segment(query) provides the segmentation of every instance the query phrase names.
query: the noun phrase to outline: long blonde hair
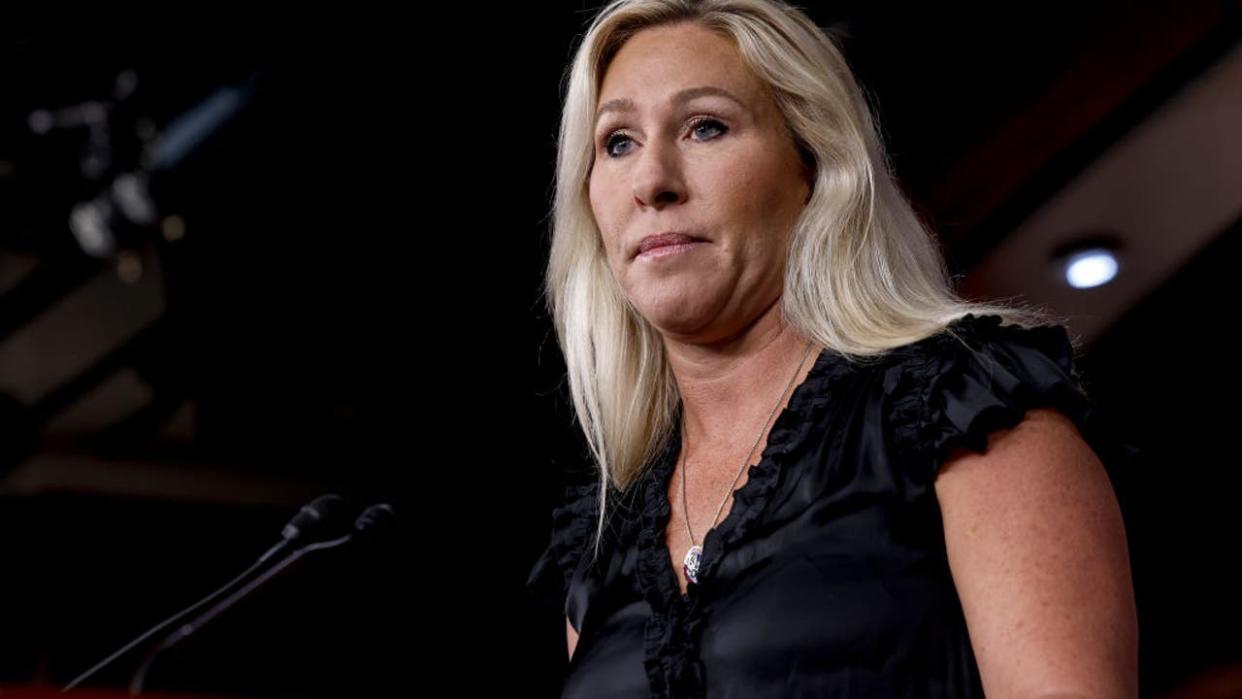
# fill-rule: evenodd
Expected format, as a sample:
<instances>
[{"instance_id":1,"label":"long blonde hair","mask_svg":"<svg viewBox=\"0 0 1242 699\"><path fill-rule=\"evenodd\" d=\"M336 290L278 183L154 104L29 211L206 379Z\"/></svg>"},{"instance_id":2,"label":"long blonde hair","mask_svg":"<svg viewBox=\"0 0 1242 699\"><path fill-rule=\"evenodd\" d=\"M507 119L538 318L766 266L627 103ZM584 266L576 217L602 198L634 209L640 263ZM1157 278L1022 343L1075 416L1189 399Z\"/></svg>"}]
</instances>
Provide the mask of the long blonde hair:
<instances>
[{"instance_id":1,"label":"long blonde hair","mask_svg":"<svg viewBox=\"0 0 1242 699\"><path fill-rule=\"evenodd\" d=\"M781 303L784 318L803 336L854 361L933 335L964 313L999 314L1006 322L1027 326L1053 322L1051 315L1026 304L970 302L957 295L936 239L913 210L897 182L870 107L837 46L803 11L777 0L615 0L602 7L591 22L570 64L559 132L549 260L543 292L565 362L574 410L600 475L595 550L598 555L611 487L624 494L671 439L681 399L658 332L635 310L611 274L588 196L587 184L594 157L592 122L604 73L623 43L643 28L690 20L733 40L745 62L770 88L804 161L815 169L812 195L792 231Z\"/></svg>"}]
</instances>

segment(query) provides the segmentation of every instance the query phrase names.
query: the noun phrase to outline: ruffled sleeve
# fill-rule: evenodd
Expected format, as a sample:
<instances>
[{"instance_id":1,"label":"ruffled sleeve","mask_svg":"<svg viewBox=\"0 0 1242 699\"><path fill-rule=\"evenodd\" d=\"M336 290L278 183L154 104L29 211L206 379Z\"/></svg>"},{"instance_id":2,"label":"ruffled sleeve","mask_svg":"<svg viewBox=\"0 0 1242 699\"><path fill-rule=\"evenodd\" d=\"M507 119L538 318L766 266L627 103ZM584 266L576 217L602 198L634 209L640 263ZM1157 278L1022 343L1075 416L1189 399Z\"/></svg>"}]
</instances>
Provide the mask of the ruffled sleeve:
<instances>
[{"instance_id":1,"label":"ruffled sleeve","mask_svg":"<svg viewBox=\"0 0 1242 699\"><path fill-rule=\"evenodd\" d=\"M911 471L905 474L908 486L923 492L932 482L949 452L958 446L985 454L990 432L1017 425L1031 408L1052 407L1066 415L1101 459L1115 484L1120 465L1138 458L1139 449L1119 441L1111 426L1106 426L1076 370L1074 349L1065 328L1056 324L1029 327L1013 324L1003 326L1001 316L967 314L949 324L949 330L917 344L918 351L911 352L887 374L884 385L889 397L893 439Z\"/></svg>"},{"instance_id":2,"label":"ruffled sleeve","mask_svg":"<svg viewBox=\"0 0 1242 699\"><path fill-rule=\"evenodd\" d=\"M564 500L552 510L552 526L550 542L532 568L526 582L527 591L545 606L559 613L568 613L567 602L570 582L591 540L597 509L596 483L572 483L566 487Z\"/></svg>"}]
</instances>

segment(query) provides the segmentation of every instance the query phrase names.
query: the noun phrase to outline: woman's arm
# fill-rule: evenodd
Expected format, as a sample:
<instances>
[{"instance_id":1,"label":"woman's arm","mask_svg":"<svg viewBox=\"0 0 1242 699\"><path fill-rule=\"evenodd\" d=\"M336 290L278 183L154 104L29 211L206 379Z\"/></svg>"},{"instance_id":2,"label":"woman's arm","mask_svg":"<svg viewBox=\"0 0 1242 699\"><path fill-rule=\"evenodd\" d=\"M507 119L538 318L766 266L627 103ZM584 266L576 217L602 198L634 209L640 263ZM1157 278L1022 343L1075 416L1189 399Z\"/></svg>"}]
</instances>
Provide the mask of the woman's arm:
<instances>
[{"instance_id":1,"label":"woman's arm","mask_svg":"<svg viewBox=\"0 0 1242 699\"><path fill-rule=\"evenodd\" d=\"M570 621L568 615L566 618L566 626L568 650L569 659L571 660L578 640L578 634L574 629Z\"/></svg>"},{"instance_id":2,"label":"woman's arm","mask_svg":"<svg viewBox=\"0 0 1242 699\"><path fill-rule=\"evenodd\" d=\"M1019 425L990 433L986 454L959 448L948 454L934 485L943 517L948 559L987 696L994 699L1070 696L1131 699L1138 696L1138 626L1127 543L1120 509L1104 466L1069 418L1052 408L1029 409Z\"/></svg>"}]
</instances>

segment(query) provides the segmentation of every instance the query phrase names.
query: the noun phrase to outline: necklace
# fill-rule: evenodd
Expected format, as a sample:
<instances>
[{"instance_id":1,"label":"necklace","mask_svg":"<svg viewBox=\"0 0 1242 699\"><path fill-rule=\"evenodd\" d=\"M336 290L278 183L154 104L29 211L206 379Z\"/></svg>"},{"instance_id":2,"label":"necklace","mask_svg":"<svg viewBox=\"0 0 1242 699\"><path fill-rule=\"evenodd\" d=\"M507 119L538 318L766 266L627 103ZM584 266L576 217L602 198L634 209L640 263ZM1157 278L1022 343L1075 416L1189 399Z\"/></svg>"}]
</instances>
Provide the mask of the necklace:
<instances>
[{"instance_id":1,"label":"necklace","mask_svg":"<svg viewBox=\"0 0 1242 699\"><path fill-rule=\"evenodd\" d=\"M688 460L685 456L689 451L688 442L683 452L683 461L681 475L682 497L686 527L691 543L683 562L684 573L689 581L699 583L698 573L702 554L702 546L696 543L690 527L690 519L686 497L686 471L688 467ZM796 379L813 344L809 343L793 375L763 425L754 443L748 452L719 506L711 524L714 527L733 488L748 463L774 414ZM685 442L685 431L683 425L683 442Z\"/></svg>"}]
</instances>

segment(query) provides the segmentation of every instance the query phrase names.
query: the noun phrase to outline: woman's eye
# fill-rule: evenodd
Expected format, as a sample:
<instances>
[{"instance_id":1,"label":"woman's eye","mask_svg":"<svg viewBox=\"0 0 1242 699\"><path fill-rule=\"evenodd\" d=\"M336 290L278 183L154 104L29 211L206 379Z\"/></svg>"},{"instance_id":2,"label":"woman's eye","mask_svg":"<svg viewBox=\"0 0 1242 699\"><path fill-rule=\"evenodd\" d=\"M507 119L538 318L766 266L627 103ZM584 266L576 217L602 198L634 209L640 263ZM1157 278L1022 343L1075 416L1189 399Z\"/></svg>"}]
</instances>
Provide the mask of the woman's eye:
<instances>
[{"instance_id":1,"label":"woman's eye","mask_svg":"<svg viewBox=\"0 0 1242 699\"><path fill-rule=\"evenodd\" d=\"M619 133L614 133L606 138L604 148L606 154L610 157L616 157L616 155L612 149L615 143L620 140L628 140L626 137Z\"/></svg>"},{"instance_id":2,"label":"woman's eye","mask_svg":"<svg viewBox=\"0 0 1242 699\"><path fill-rule=\"evenodd\" d=\"M727 127L717 120L709 118L705 118L697 121L692 124L692 130L696 131L701 128L708 126L718 128L722 133L727 131Z\"/></svg>"},{"instance_id":3,"label":"woman's eye","mask_svg":"<svg viewBox=\"0 0 1242 699\"><path fill-rule=\"evenodd\" d=\"M697 132L701 129L707 127L718 130L723 133L729 130L719 121L712 118L702 118L693 122L690 128L691 132ZM612 149L616 143L631 140L620 131L611 134L605 139L604 148L606 154L610 157L618 157L618 154Z\"/></svg>"}]
</instances>

